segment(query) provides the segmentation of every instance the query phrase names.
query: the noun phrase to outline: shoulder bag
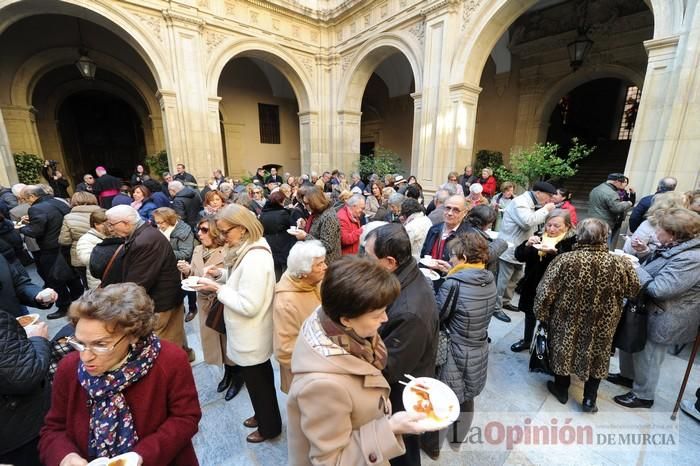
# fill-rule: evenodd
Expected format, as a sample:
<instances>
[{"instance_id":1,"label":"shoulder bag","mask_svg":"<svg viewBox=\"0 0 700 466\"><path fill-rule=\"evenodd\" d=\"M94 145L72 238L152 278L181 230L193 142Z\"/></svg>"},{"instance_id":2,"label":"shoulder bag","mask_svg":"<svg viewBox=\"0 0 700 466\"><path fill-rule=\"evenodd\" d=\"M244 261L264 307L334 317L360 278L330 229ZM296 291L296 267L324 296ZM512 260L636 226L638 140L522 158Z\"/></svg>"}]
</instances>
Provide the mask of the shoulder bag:
<instances>
[{"instance_id":1,"label":"shoulder bag","mask_svg":"<svg viewBox=\"0 0 700 466\"><path fill-rule=\"evenodd\" d=\"M104 288L104 282L108 277L111 270L116 259L124 248L124 243L121 243L115 251L110 259L107 264L103 272L102 276L102 280L98 288Z\"/></svg>"},{"instance_id":2,"label":"shoulder bag","mask_svg":"<svg viewBox=\"0 0 700 466\"><path fill-rule=\"evenodd\" d=\"M530 351L529 372L539 372L547 374L553 374L550 367L549 358L549 354L548 335L546 325L540 321L536 330L531 344Z\"/></svg>"},{"instance_id":3,"label":"shoulder bag","mask_svg":"<svg viewBox=\"0 0 700 466\"><path fill-rule=\"evenodd\" d=\"M450 289L440 312L440 319L444 314L445 317L440 324L438 336L438 341L435 365L440 366L444 365L447 361L448 353L450 350L451 340L448 325L450 319L454 313L457 305L459 294L459 283L454 283Z\"/></svg>"},{"instance_id":4,"label":"shoulder bag","mask_svg":"<svg viewBox=\"0 0 700 466\"><path fill-rule=\"evenodd\" d=\"M226 329L224 315L224 305L219 300L215 296L209 308L207 317L205 321L205 325L219 333L226 335ZM238 267L244 256L239 257L231 268L229 268L229 274ZM263 246L255 246L247 250L246 254L252 250L259 249L263 249L271 253L270 249Z\"/></svg>"},{"instance_id":5,"label":"shoulder bag","mask_svg":"<svg viewBox=\"0 0 700 466\"><path fill-rule=\"evenodd\" d=\"M646 309L645 294L646 285L640 291L636 297L626 299L622 312L613 340L613 346L618 348L623 351L630 353L634 353L642 351L645 346L647 336L648 314Z\"/></svg>"}]
</instances>

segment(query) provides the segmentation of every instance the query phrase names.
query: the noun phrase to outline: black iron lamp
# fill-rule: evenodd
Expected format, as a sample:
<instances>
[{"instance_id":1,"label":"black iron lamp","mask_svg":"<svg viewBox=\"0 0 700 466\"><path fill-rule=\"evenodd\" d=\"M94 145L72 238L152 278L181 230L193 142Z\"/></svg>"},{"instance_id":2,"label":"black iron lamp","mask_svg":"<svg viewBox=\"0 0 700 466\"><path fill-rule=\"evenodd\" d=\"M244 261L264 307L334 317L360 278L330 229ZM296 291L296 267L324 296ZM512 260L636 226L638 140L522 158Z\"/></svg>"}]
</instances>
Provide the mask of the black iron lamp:
<instances>
[{"instance_id":1,"label":"black iron lamp","mask_svg":"<svg viewBox=\"0 0 700 466\"><path fill-rule=\"evenodd\" d=\"M75 63L75 64L83 78L89 80L93 80L95 76L97 66L95 62L88 56L88 51L83 45L83 43L79 19L76 19L77 23L79 38L80 45L79 52L79 59Z\"/></svg>"},{"instance_id":2,"label":"black iron lamp","mask_svg":"<svg viewBox=\"0 0 700 466\"><path fill-rule=\"evenodd\" d=\"M583 28L579 28L577 38L568 44L567 47L571 68L575 71L582 65L590 50L594 42L589 38Z\"/></svg>"}]
</instances>

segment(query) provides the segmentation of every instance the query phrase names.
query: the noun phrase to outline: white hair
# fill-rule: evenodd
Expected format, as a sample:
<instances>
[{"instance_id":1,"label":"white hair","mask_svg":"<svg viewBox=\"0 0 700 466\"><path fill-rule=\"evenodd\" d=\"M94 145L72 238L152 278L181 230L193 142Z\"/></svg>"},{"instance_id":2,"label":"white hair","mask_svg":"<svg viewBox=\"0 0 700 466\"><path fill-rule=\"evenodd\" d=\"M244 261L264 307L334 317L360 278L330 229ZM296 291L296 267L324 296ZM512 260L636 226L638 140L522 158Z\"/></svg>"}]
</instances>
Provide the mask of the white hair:
<instances>
[{"instance_id":1,"label":"white hair","mask_svg":"<svg viewBox=\"0 0 700 466\"><path fill-rule=\"evenodd\" d=\"M137 224L140 217L138 211L132 207L128 205L119 205L111 208L106 211L106 217L111 221L126 221L131 224Z\"/></svg>"},{"instance_id":2,"label":"white hair","mask_svg":"<svg viewBox=\"0 0 700 466\"><path fill-rule=\"evenodd\" d=\"M311 272L314 259L326 256L326 250L320 240L316 240L298 241L290 250L287 260L287 272L293 277L298 279Z\"/></svg>"},{"instance_id":3,"label":"white hair","mask_svg":"<svg viewBox=\"0 0 700 466\"><path fill-rule=\"evenodd\" d=\"M18 184L14 184L11 188L12 193L17 197L19 197L21 192L27 185L23 183L16 183Z\"/></svg>"},{"instance_id":4,"label":"white hair","mask_svg":"<svg viewBox=\"0 0 700 466\"><path fill-rule=\"evenodd\" d=\"M173 191L177 193L184 189L184 185L179 181L176 180L169 183L168 184L168 189Z\"/></svg>"},{"instance_id":5,"label":"white hair","mask_svg":"<svg viewBox=\"0 0 700 466\"><path fill-rule=\"evenodd\" d=\"M394 193L390 195L388 200L388 204L392 205L396 205L398 206L402 204L404 200L405 196L399 193Z\"/></svg>"},{"instance_id":6,"label":"white hair","mask_svg":"<svg viewBox=\"0 0 700 466\"><path fill-rule=\"evenodd\" d=\"M365 201L365 197L360 193L356 193L346 200L346 205L350 206L354 206L360 203L360 201Z\"/></svg>"}]
</instances>

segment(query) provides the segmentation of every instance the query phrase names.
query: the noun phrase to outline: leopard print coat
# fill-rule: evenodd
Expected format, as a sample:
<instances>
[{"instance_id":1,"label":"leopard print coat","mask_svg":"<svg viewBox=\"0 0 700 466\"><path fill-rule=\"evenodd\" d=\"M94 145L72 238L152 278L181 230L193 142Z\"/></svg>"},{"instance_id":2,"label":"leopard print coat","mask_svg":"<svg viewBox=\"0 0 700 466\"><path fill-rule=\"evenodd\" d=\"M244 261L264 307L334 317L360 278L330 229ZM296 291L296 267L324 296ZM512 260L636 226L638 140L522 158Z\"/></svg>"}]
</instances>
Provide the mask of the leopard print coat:
<instances>
[{"instance_id":1,"label":"leopard print coat","mask_svg":"<svg viewBox=\"0 0 700 466\"><path fill-rule=\"evenodd\" d=\"M550 364L554 373L560 375L575 374L585 381L590 377L602 379L607 376L613 336L621 316L623 298L636 296L640 289L640 282L631 262L624 258L609 253L605 245L588 245L578 244L572 252L562 254L552 261L537 289L534 309L538 319L548 323L548 332L550 352Z\"/></svg>"}]
</instances>

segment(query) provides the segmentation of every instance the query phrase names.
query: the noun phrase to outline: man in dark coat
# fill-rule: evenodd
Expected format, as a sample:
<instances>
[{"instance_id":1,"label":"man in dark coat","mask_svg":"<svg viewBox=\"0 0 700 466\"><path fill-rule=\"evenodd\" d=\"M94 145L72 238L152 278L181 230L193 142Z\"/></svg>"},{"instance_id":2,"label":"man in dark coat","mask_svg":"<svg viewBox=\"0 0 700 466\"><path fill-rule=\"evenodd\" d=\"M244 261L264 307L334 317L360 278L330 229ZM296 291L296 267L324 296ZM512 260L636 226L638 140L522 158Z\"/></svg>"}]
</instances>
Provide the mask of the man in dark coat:
<instances>
[{"instance_id":1,"label":"man in dark coat","mask_svg":"<svg viewBox=\"0 0 700 466\"><path fill-rule=\"evenodd\" d=\"M78 274L74 273L59 278L51 272L59 257L60 253L64 255L63 259L69 264L69 258L62 252L58 242L58 238L61 230L64 216L70 212L70 207L65 203L46 194L41 187L32 185L24 188L20 196L31 205L28 211L28 223L19 230L24 235L36 239L40 249L34 253L37 264L37 270L47 286L57 291L58 295L57 305L58 311L47 315L48 320L64 317L71 302L81 296L84 290Z\"/></svg>"},{"instance_id":2,"label":"man in dark coat","mask_svg":"<svg viewBox=\"0 0 700 466\"><path fill-rule=\"evenodd\" d=\"M121 271L112 271L101 279L104 286L115 283L132 282L144 287L154 303L154 309L157 317L155 332L161 338L172 342L186 348L184 328L184 296L181 286L180 273L177 269L177 261L169 241L160 231L142 220L138 212L130 206L120 205L109 209L106 213L108 226L112 235L126 239L121 259Z\"/></svg>"},{"instance_id":3,"label":"man in dark coat","mask_svg":"<svg viewBox=\"0 0 700 466\"><path fill-rule=\"evenodd\" d=\"M50 161L46 160L42 169L42 175L47 181L50 187L54 190L54 197L66 199L70 197L67 190L69 183L63 176L63 175L56 167L55 163L52 165Z\"/></svg>"},{"instance_id":4,"label":"man in dark coat","mask_svg":"<svg viewBox=\"0 0 700 466\"><path fill-rule=\"evenodd\" d=\"M169 192L173 200L172 207L181 219L184 221L195 231L199 215L203 207L201 199L198 192L189 187L185 186L179 181L174 181L169 184Z\"/></svg>"},{"instance_id":5,"label":"man in dark coat","mask_svg":"<svg viewBox=\"0 0 700 466\"><path fill-rule=\"evenodd\" d=\"M83 176L83 182L79 183L76 187L76 192L86 192L93 193L94 183L95 185L95 180L92 175L88 173Z\"/></svg>"},{"instance_id":6,"label":"man in dark coat","mask_svg":"<svg viewBox=\"0 0 700 466\"><path fill-rule=\"evenodd\" d=\"M105 168L101 166L98 166L95 171L98 178L93 185L93 192L98 198L101 207L108 209L112 207L112 200L119 192L122 182L117 178L108 174Z\"/></svg>"},{"instance_id":7,"label":"man in dark coat","mask_svg":"<svg viewBox=\"0 0 700 466\"><path fill-rule=\"evenodd\" d=\"M629 219L629 228L630 232L634 232L645 219L647 211L651 206L656 195L658 194L675 190L677 185L677 180L672 177L665 177L659 181L655 194L644 196L634 208Z\"/></svg>"},{"instance_id":8,"label":"man in dark coat","mask_svg":"<svg viewBox=\"0 0 700 466\"><path fill-rule=\"evenodd\" d=\"M186 172L184 164L177 164L176 169L177 173L173 176L173 180L180 181L183 185L191 187L197 187L197 182L194 176L190 173Z\"/></svg>"},{"instance_id":9,"label":"man in dark coat","mask_svg":"<svg viewBox=\"0 0 700 466\"><path fill-rule=\"evenodd\" d=\"M38 451L39 432L50 403L50 384L47 378L50 362L51 346L48 340L48 328L46 323L31 325L25 328L21 327L13 315L0 309L0 420L0 464L11 464L27 466L40 466ZM7 268L3 265L0 270Z\"/></svg>"},{"instance_id":10,"label":"man in dark coat","mask_svg":"<svg viewBox=\"0 0 700 466\"><path fill-rule=\"evenodd\" d=\"M425 277L420 271L412 255L410 238L401 224L390 224L376 228L368 234L365 245L365 250L368 256L374 258L388 270L394 273L401 283L401 294L386 310L388 321L380 327L379 334L386 345L388 354L387 365L382 373L391 386L390 398L394 412L404 410L402 398L403 387L398 382L404 379L404 374L409 374L415 377L435 377L435 361L437 346L438 324L438 312L432 288ZM404 435L406 451L405 455L390 460L392 465L420 465L420 437L412 435Z\"/></svg>"},{"instance_id":11,"label":"man in dark coat","mask_svg":"<svg viewBox=\"0 0 700 466\"><path fill-rule=\"evenodd\" d=\"M4 257L0 255L0 301L4 310L15 318L27 313L25 306L34 307L44 309L50 306L58 297L54 290L48 288L43 293L41 288L32 282L30 278L16 267L8 263Z\"/></svg>"}]
</instances>

